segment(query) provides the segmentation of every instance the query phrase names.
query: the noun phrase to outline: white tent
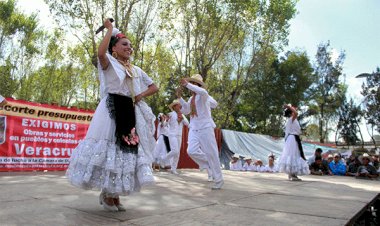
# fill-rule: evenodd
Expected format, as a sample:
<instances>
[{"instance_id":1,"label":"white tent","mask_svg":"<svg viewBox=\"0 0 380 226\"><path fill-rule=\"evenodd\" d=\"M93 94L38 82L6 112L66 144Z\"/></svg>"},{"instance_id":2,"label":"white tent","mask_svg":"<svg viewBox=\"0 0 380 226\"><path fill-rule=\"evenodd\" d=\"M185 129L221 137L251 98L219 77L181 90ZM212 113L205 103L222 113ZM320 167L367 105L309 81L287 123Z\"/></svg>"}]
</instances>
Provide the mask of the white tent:
<instances>
[{"instance_id":1,"label":"white tent","mask_svg":"<svg viewBox=\"0 0 380 226\"><path fill-rule=\"evenodd\" d=\"M229 163L232 155L236 153L243 157L251 157L254 159L261 159L266 165L268 157L272 152L276 157L277 160L281 155L284 143L284 138L276 139L270 136L266 135L247 133L228 130L222 130L222 136L223 134L222 142L221 159L221 163L225 169L229 169ZM316 148L321 148L325 152L330 151L334 151L337 149L328 147L302 142L303 150L306 157L307 158L313 155Z\"/></svg>"}]
</instances>

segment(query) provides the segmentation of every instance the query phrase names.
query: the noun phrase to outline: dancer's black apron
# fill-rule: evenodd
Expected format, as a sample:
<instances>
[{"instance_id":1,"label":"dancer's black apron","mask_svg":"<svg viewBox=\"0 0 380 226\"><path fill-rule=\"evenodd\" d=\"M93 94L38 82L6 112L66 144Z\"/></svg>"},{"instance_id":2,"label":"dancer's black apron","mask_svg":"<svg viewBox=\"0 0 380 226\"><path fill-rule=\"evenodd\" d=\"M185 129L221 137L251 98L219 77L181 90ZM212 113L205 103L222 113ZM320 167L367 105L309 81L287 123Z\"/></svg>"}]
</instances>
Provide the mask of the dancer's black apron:
<instances>
[{"instance_id":1,"label":"dancer's black apron","mask_svg":"<svg viewBox=\"0 0 380 226\"><path fill-rule=\"evenodd\" d=\"M286 141L289 136L290 135L296 136L295 137L295 139L298 145L301 157L302 158L305 160L306 160L303 150L303 148L301 142L300 136L296 134L292 134L288 134L286 138L285 139L285 143Z\"/></svg>"},{"instance_id":2,"label":"dancer's black apron","mask_svg":"<svg viewBox=\"0 0 380 226\"><path fill-rule=\"evenodd\" d=\"M135 110L132 98L125 96L114 94L109 94L107 98L107 106L109 113L110 117L115 121L116 127L115 133L116 139L116 145L118 145L122 151L130 153L137 154L138 150L138 144L134 145L128 144L124 141L123 136L127 137L131 134L131 130L135 127L136 123Z\"/></svg>"}]
</instances>

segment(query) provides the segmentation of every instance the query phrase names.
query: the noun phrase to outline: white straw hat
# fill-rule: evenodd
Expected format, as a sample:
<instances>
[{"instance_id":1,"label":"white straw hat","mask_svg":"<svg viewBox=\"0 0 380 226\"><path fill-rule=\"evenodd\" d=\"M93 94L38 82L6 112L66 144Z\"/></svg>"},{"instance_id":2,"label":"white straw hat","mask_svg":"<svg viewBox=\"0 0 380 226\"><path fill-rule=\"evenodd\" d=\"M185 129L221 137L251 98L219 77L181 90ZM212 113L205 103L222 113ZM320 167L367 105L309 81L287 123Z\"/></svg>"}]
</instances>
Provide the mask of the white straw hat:
<instances>
[{"instance_id":1,"label":"white straw hat","mask_svg":"<svg viewBox=\"0 0 380 226\"><path fill-rule=\"evenodd\" d=\"M203 77L199 74L195 74L193 75L189 78L185 78L185 80L187 80L189 82L194 82L199 84L200 85L202 86L200 87L206 88L206 86L204 82L203 81Z\"/></svg>"},{"instance_id":2,"label":"white straw hat","mask_svg":"<svg viewBox=\"0 0 380 226\"><path fill-rule=\"evenodd\" d=\"M180 101L177 99L173 100L173 101L169 106L170 109L173 110L173 107L178 104L181 105Z\"/></svg>"},{"instance_id":3,"label":"white straw hat","mask_svg":"<svg viewBox=\"0 0 380 226\"><path fill-rule=\"evenodd\" d=\"M370 156L366 153L362 154L364 155L359 156L359 160L361 163L362 164L364 163L362 162L363 158L367 158L369 161L370 163L372 160L371 156Z\"/></svg>"}]
</instances>

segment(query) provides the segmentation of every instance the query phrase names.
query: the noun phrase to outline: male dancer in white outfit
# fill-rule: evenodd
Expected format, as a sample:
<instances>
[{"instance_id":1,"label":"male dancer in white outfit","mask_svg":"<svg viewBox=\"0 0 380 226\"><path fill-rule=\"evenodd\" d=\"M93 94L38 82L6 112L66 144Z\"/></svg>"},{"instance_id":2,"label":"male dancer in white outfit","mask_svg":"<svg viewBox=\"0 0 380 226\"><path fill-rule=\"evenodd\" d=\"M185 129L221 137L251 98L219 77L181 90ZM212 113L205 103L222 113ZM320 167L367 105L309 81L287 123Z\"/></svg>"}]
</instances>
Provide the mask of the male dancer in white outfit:
<instances>
[{"instance_id":1,"label":"male dancer in white outfit","mask_svg":"<svg viewBox=\"0 0 380 226\"><path fill-rule=\"evenodd\" d=\"M188 121L185 116L182 115L181 108L181 104L179 100L174 100L169 106L169 108L173 111L169 113L169 130L168 134L171 150L166 156L164 160L165 161L169 160L170 162L171 167L171 171L174 175L179 173L176 171L178 164L180 154L180 150L182 141L182 133L183 125L189 126L187 125L189 125Z\"/></svg>"},{"instance_id":2,"label":"male dancer in white outfit","mask_svg":"<svg viewBox=\"0 0 380 226\"><path fill-rule=\"evenodd\" d=\"M181 85L192 91L193 96L186 102L179 96L182 107L182 112L185 114L191 114L189 128L188 149L187 151L190 157L199 165L200 169L206 169L211 171L215 183L212 187L213 190L221 189L224 183L223 177L220 166L219 154L214 132L215 124L211 116L211 100L207 91L205 90L202 75L197 74L190 77L192 78L181 79ZM178 92L177 95L181 95Z\"/></svg>"}]
</instances>

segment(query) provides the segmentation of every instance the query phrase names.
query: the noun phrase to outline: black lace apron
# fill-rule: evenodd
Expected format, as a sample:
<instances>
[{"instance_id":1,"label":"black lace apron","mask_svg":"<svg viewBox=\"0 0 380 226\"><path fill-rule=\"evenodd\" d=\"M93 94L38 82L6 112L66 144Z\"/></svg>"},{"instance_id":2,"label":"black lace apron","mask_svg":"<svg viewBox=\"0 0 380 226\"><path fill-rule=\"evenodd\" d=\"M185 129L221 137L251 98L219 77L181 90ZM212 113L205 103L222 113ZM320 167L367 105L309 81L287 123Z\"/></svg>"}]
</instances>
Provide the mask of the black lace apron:
<instances>
[{"instance_id":1,"label":"black lace apron","mask_svg":"<svg viewBox=\"0 0 380 226\"><path fill-rule=\"evenodd\" d=\"M130 153L137 154L138 150L138 144L135 145L126 143L123 137L128 137L131 135L131 131L134 127L135 129L136 121L134 105L132 98L115 94L109 94L107 98L107 106L109 113L110 117L115 121L116 127L115 135L116 137L116 145L118 145L122 151Z\"/></svg>"}]
</instances>

